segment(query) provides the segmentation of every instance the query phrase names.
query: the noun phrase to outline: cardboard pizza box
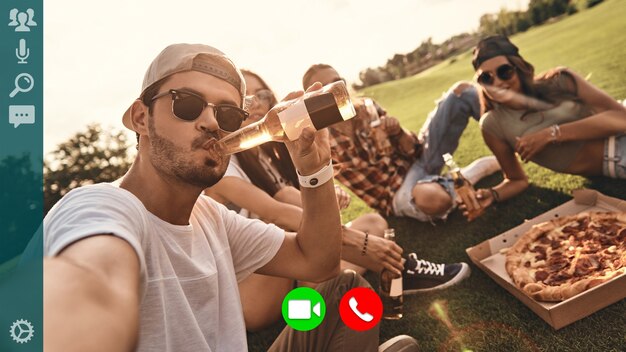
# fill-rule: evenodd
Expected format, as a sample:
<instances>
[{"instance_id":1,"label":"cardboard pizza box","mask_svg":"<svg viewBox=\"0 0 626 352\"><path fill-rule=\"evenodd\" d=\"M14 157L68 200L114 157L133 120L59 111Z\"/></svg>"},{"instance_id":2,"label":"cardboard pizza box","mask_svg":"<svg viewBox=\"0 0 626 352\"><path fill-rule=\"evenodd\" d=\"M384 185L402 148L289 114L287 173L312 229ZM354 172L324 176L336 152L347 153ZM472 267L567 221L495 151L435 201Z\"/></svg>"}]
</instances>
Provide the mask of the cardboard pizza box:
<instances>
[{"instance_id":1,"label":"cardboard pizza box","mask_svg":"<svg viewBox=\"0 0 626 352\"><path fill-rule=\"evenodd\" d=\"M505 269L505 254L500 253L501 249L510 247L516 242L518 237L527 232L533 225L563 216L573 215L585 211L626 211L626 201L620 199L609 197L593 190L585 189L574 191L574 199L536 217L512 229L472 247L465 249L473 263L509 292L515 296L556 330L583 318L626 297L626 275L622 275L571 298L561 302L541 302L533 299L515 286Z\"/></svg>"}]
</instances>

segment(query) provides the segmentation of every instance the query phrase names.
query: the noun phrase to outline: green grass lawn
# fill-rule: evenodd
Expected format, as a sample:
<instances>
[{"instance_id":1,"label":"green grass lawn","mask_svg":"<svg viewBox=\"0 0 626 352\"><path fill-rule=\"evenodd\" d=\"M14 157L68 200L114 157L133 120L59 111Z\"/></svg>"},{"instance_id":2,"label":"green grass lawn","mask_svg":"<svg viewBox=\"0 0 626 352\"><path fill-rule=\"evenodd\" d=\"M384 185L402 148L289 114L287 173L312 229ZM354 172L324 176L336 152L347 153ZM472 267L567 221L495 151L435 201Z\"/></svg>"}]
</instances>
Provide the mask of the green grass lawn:
<instances>
[{"instance_id":1,"label":"green grass lawn","mask_svg":"<svg viewBox=\"0 0 626 352\"><path fill-rule=\"evenodd\" d=\"M626 351L626 300L621 301L558 331L554 330L514 297L498 285L479 269L472 265L472 276L456 287L437 293L405 296L405 318L393 322L383 321L381 328L381 342L399 334L409 334L417 339L423 351L539 351ZM466 248L475 245L571 199L571 190L583 187L592 188L611 196L626 199L626 182L600 178L591 179L559 174L531 164L524 166L531 182L529 189L514 199L494 206L475 222L469 224L459 213L454 213L445 224L435 226L403 218L388 218L390 226L395 228L399 243L407 251L416 251L421 258L444 262L470 261L465 252ZM601 5L562 20L533 29L512 38L522 54L540 72L556 66L568 66L614 97L626 99L626 0L608 0ZM471 80L473 73L468 52L412 77L368 88L363 93L374 98L409 129L417 131L434 105L434 101L457 80ZM463 166L481 156L489 154L475 122L470 122L454 157ZM266 350L283 326L278 325L262 333L248 334L251 351ZM343 215L346 220L370 211L362 202L353 198L353 204ZM447 311L448 325L436 318L431 309L436 302ZM494 185L501 181L501 176L495 175L483 181L478 187ZM377 283L376 275L367 275L374 287Z\"/></svg>"}]
</instances>

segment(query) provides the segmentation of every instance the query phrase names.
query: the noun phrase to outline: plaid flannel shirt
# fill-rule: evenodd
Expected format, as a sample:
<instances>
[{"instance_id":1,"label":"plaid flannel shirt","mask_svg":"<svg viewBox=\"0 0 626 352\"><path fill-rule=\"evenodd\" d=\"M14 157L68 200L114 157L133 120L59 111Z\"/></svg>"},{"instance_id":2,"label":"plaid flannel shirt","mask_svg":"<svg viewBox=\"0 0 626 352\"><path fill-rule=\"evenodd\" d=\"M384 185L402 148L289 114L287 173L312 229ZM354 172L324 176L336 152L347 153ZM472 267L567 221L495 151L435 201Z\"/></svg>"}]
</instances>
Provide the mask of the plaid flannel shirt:
<instances>
[{"instance_id":1,"label":"plaid flannel shirt","mask_svg":"<svg viewBox=\"0 0 626 352\"><path fill-rule=\"evenodd\" d=\"M392 201L395 194L402 184L405 176L416 159L416 153L408 154L403 153L395 138L391 138L392 150L388 155L383 155L376 149L376 145L371 137L369 125L363 123L361 128L356 128L356 117L352 121L355 132L352 136L344 134L333 127L329 127L331 153L335 170L335 178L348 188L372 208L387 216L393 213Z\"/></svg>"}]
</instances>

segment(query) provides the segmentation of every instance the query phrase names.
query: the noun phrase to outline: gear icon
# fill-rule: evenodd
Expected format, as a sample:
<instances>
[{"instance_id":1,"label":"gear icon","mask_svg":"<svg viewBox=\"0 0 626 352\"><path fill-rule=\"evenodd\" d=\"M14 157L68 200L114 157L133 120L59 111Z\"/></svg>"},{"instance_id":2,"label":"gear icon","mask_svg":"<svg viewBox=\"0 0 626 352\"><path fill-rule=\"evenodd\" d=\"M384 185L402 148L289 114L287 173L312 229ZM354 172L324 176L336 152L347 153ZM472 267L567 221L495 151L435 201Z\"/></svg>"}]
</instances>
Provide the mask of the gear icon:
<instances>
[{"instance_id":1,"label":"gear icon","mask_svg":"<svg viewBox=\"0 0 626 352\"><path fill-rule=\"evenodd\" d=\"M17 343L21 344L26 343L30 341L34 335L34 329L31 323L27 320L19 319L12 324L9 332L13 340Z\"/></svg>"}]
</instances>

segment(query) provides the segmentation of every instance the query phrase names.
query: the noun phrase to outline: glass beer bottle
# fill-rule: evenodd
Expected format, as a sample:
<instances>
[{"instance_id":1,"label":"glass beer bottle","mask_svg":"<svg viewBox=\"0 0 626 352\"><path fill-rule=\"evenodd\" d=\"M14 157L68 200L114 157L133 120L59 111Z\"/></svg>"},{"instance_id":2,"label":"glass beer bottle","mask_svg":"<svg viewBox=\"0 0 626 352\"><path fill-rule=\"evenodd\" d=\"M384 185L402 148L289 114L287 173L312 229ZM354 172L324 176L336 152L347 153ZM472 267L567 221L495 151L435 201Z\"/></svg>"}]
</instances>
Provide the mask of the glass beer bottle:
<instances>
[{"instance_id":1,"label":"glass beer bottle","mask_svg":"<svg viewBox=\"0 0 626 352\"><path fill-rule=\"evenodd\" d=\"M473 210L469 211L469 215L473 217L481 214L484 210L474 197L470 196L470 194L476 192L471 184L462 174L459 167L454 160L451 154L447 153L443 155L444 161L448 168L451 176L453 180L454 187L457 194L462 199L471 199L473 202Z\"/></svg>"},{"instance_id":2,"label":"glass beer bottle","mask_svg":"<svg viewBox=\"0 0 626 352\"><path fill-rule=\"evenodd\" d=\"M232 133L220 140L225 154L233 154L262 144L271 141L297 140L304 128L309 127L319 130L334 124L350 119L356 115L355 110L344 82L338 81L325 86L318 90L307 93L296 99L282 102L272 109L259 121Z\"/></svg>"},{"instance_id":3,"label":"glass beer bottle","mask_svg":"<svg viewBox=\"0 0 626 352\"><path fill-rule=\"evenodd\" d=\"M397 320L402 318L403 314L403 291L402 276L394 278L395 274L390 271L383 269L380 275L380 286L379 290L381 299L383 304L383 319L392 320ZM384 231L384 238L395 242L395 230L391 228Z\"/></svg>"},{"instance_id":4,"label":"glass beer bottle","mask_svg":"<svg viewBox=\"0 0 626 352\"><path fill-rule=\"evenodd\" d=\"M391 143L387 134L383 129L382 125L382 121L379 115L377 108L372 99L366 97L363 101L364 106L370 117L370 132L374 141L375 146L377 150L380 155L387 155L391 153L392 147Z\"/></svg>"}]
</instances>

